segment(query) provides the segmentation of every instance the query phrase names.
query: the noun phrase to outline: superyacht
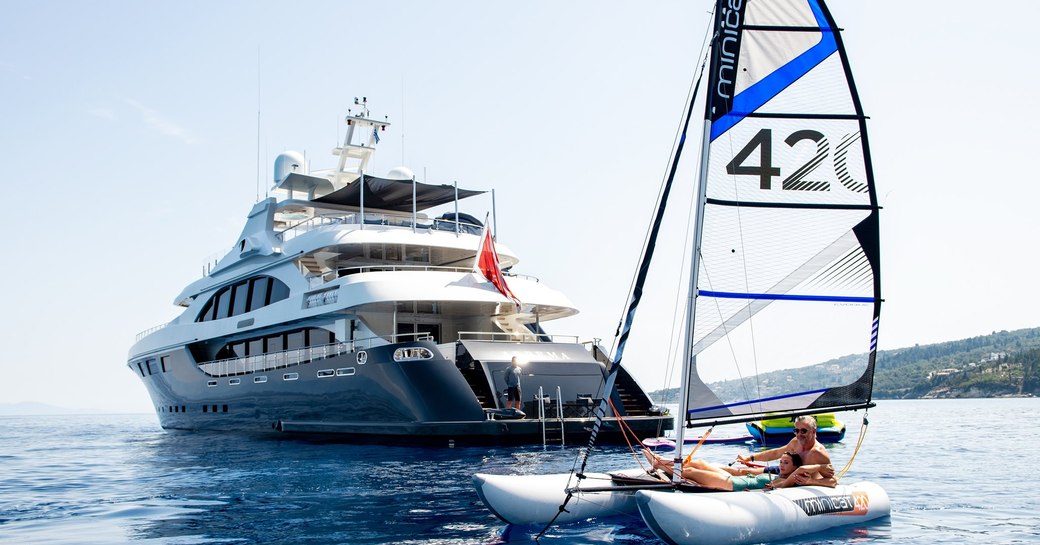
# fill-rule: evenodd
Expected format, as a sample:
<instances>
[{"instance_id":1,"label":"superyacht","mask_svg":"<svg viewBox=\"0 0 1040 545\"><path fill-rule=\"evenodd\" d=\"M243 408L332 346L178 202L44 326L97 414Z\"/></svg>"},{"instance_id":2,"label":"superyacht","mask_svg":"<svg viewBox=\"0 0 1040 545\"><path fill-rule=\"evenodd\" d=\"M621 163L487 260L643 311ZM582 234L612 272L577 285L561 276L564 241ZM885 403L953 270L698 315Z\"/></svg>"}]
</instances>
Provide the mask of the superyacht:
<instances>
[{"instance_id":1,"label":"superyacht","mask_svg":"<svg viewBox=\"0 0 1040 545\"><path fill-rule=\"evenodd\" d=\"M445 444L569 442L586 440L594 422L593 411L600 402L610 360L598 342L546 333L541 324L578 313L567 297L533 277L511 272L520 260L507 246L495 243L487 220L459 211L460 201L485 192L417 182L411 171L401 166L377 177L366 170L388 121L374 119L363 101L358 113L347 114L345 141L333 150L336 167L311 173L302 154L287 151L275 158L272 196L255 204L231 250L174 299L184 311L172 321L139 334L126 363L146 386L163 429L212 430L399 442ZM659 436L672 427L674 418L656 405L622 367L609 397L615 412L597 433L600 441L620 440L618 416L640 436ZM514 355L522 362L522 410L506 409L505 374Z\"/></svg>"}]
</instances>

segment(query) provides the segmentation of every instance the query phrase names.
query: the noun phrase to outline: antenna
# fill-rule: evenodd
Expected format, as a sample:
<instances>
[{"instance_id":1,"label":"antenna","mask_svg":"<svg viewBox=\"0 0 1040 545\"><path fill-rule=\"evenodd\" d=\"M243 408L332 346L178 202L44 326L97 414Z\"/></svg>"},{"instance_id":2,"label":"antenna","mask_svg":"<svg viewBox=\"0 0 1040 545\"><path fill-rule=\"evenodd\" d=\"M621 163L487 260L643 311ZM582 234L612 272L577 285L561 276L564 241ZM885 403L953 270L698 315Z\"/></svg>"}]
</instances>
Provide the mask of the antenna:
<instances>
[{"instance_id":1,"label":"antenna","mask_svg":"<svg viewBox=\"0 0 1040 545\"><path fill-rule=\"evenodd\" d=\"M260 168L261 170L261 150L260 146L261 132L261 98L260 94L261 88L261 66L260 47L258 44L257 51L257 145L256 149L257 153L256 164L256 202L259 202L260 198L259 196L261 181Z\"/></svg>"},{"instance_id":2,"label":"antenna","mask_svg":"<svg viewBox=\"0 0 1040 545\"><path fill-rule=\"evenodd\" d=\"M401 165L406 165L405 156L405 79L402 73L401 80L401 157L402 155ZM425 167L424 170L424 183L425 181Z\"/></svg>"}]
</instances>

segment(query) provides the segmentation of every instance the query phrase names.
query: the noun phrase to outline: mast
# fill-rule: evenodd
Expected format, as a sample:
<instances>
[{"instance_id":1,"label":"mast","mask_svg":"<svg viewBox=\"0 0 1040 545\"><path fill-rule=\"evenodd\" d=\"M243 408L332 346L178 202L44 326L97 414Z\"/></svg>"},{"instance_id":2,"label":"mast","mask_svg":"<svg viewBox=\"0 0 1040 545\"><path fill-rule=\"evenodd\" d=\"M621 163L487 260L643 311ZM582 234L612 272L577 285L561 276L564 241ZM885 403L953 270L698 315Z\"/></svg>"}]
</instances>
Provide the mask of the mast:
<instances>
[{"instance_id":1,"label":"mast","mask_svg":"<svg viewBox=\"0 0 1040 545\"><path fill-rule=\"evenodd\" d=\"M680 411L681 420L676 431L676 475L682 475L683 450L686 423L688 419L690 381L696 369L696 354L693 349L694 345L694 332L701 251L703 236L703 224L710 153L712 118L712 108L718 98L721 50L718 45L721 39L720 32L723 14L729 11L722 0L717 0L714 12L714 27L709 54L711 58L705 104L704 122L702 133L694 215L694 238L690 261L690 275L688 288L683 353L683 366L681 370ZM743 5L735 11L740 21L743 17ZM739 34L736 42L739 48Z\"/></svg>"},{"instance_id":2,"label":"mast","mask_svg":"<svg viewBox=\"0 0 1040 545\"><path fill-rule=\"evenodd\" d=\"M705 194L709 154L711 123L710 117L706 115L702 135L696 199L693 249L691 253L690 276L687 299L686 327L684 341L683 367L681 371L680 411L681 419L677 429L676 452L677 475L681 475L682 466L685 424L688 416L689 390L689 378L696 369L696 355L693 351L695 317L700 260L700 250L703 228L703 214L705 203Z\"/></svg>"}]
</instances>

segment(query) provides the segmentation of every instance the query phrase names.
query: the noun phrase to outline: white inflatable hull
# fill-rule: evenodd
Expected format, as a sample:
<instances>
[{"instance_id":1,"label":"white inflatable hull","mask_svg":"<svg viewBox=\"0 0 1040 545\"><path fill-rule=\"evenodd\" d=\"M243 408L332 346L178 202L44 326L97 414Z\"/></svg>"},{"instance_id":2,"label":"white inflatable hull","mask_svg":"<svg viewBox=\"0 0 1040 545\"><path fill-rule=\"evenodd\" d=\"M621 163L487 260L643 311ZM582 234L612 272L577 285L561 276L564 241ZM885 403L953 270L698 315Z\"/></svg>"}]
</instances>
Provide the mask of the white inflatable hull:
<instances>
[{"instance_id":1,"label":"white inflatable hull","mask_svg":"<svg viewBox=\"0 0 1040 545\"><path fill-rule=\"evenodd\" d=\"M671 544L735 544L767 542L850 524L855 524L890 515L891 505L888 495L880 486L868 481L832 488L812 486L787 488L771 491L688 493L664 491L641 491L636 494L638 509L644 521L659 538Z\"/></svg>"},{"instance_id":2,"label":"white inflatable hull","mask_svg":"<svg viewBox=\"0 0 1040 545\"><path fill-rule=\"evenodd\" d=\"M543 475L503 475L475 474L473 479L478 495L491 512L507 523L519 525L545 525L556 516L567 495L566 488L575 486L578 480L568 473ZM577 491L566 506L566 511L556 519L556 523L565 523L593 518L636 513L635 490L623 488L615 490L589 492ZM610 475L599 473L589 473L581 483L581 487L599 489L620 487L612 482ZM635 475L646 474L641 469L623 473Z\"/></svg>"}]
</instances>

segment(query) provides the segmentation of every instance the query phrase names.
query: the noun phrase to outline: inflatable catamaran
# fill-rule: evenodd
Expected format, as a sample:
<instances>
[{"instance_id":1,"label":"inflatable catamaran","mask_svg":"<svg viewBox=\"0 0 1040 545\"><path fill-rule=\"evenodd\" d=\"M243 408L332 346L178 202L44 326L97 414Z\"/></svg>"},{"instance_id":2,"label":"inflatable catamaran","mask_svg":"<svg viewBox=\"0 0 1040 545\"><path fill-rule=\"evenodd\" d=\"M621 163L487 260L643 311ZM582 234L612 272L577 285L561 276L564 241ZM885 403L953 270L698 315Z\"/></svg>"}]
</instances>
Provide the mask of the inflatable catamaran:
<instances>
[{"instance_id":1,"label":"inflatable catamaran","mask_svg":"<svg viewBox=\"0 0 1040 545\"><path fill-rule=\"evenodd\" d=\"M690 269L680 413L688 428L745 423L763 419L871 408L880 308L879 213L864 116L838 28L823 0L731 0L717 2L707 78ZM871 482L832 487L808 486L767 491L688 493L688 487L643 474L644 483L631 481L634 474L597 475L585 472L589 449L573 476L475 477L479 495L494 513L510 523L539 524L631 512L633 504L655 534L669 543L757 543L889 516L891 503L883 488ZM657 233L696 104L700 78L683 116L678 138L613 359L617 370L657 239ZM676 463L683 459L684 429L677 433Z\"/></svg>"}]
</instances>

